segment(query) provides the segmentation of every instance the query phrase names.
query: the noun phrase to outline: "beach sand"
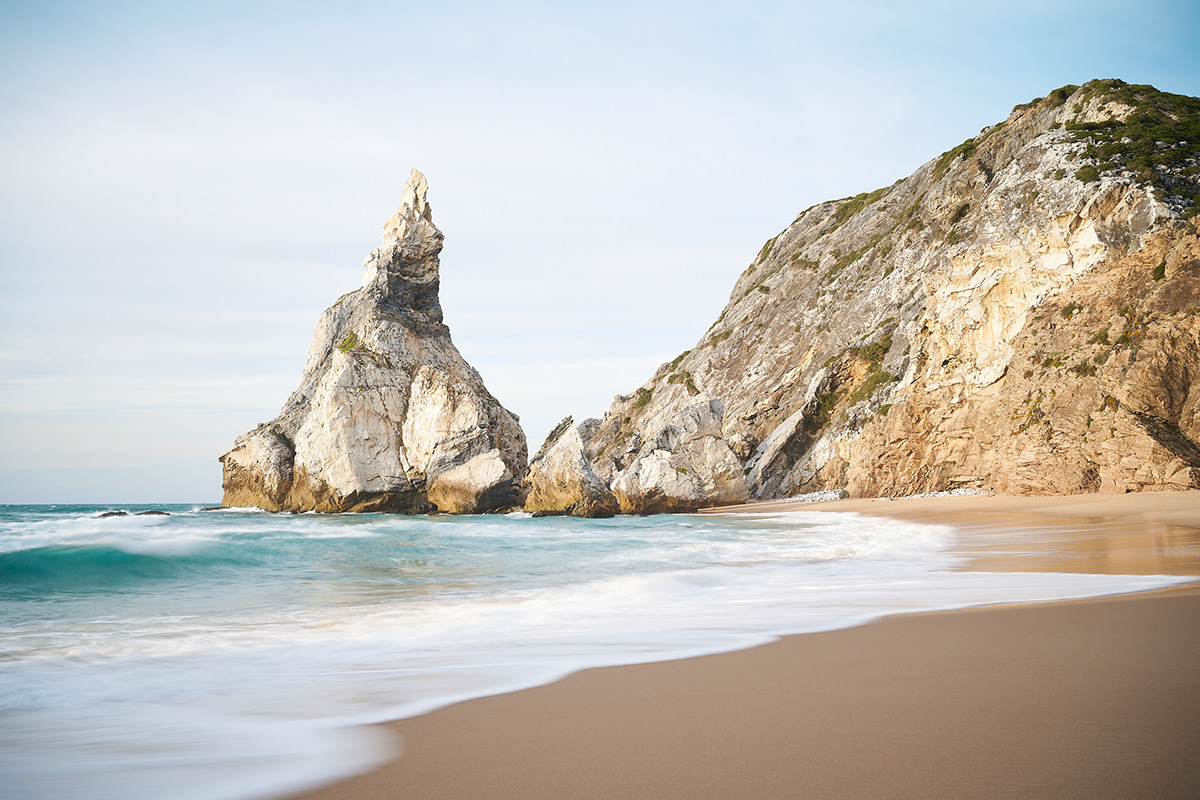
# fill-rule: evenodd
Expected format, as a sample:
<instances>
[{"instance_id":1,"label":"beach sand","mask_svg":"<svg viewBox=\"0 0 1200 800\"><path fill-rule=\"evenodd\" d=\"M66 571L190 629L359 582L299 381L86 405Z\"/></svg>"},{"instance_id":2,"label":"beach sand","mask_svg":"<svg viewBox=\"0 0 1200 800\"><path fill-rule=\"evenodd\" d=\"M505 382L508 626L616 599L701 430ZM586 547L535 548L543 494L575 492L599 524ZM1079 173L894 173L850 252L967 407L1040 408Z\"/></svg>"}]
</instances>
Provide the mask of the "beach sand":
<instances>
[{"instance_id":1,"label":"beach sand","mask_svg":"<svg viewBox=\"0 0 1200 800\"><path fill-rule=\"evenodd\" d=\"M1033 497L978 495L890 499L886 498L850 499L816 503L789 503L771 502L707 509L700 513L773 513L793 511L848 512L921 522L951 524L962 532L956 552L968 558L962 569L976 571L1044 571L1107 574L1164 574L1200 576L1200 491L1187 492Z\"/></svg>"},{"instance_id":2,"label":"beach sand","mask_svg":"<svg viewBox=\"0 0 1200 800\"><path fill-rule=\"evenodd\" d=\"M894 616L859 628L796 636L749 650L678 661L588 670L547 686L464 703L389 725L403 743L404 755L378 770L302 796L311 800L530 798L927 798L1200 798L1200 585L1191 585L1138 595ZM952 524L961 527L966 568L1200 575L1200 493L1062 498L955 497L902 500L850 500L816 505L756 504L735 511L838 510ZM1020 531L1017 543L1000 545L998 531Z\"/></svg>"}]
</instances>

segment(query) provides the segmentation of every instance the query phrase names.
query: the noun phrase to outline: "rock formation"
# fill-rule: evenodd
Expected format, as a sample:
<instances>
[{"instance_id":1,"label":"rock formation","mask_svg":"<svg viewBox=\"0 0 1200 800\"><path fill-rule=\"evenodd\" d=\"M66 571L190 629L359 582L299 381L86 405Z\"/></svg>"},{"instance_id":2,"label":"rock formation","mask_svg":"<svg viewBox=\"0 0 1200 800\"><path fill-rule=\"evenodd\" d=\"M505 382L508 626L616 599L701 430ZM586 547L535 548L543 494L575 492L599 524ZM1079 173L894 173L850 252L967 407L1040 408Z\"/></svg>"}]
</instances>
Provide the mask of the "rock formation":
<instances>
[{"instance_id":1,"label":"rock formation","mask_svg":"<svg viewBox=\"0 0 1200 800\"><path fill-rule=\"evenodd\" d=\"M752 498L777 498L826 489L846 489L854 496L900 495L965 487L1018 495L1200 488L1200 205L1200 101L1110 80L1063 88L1014 110L1008 117L890 186L808 209L768 242L737 281L726 308L696 346L660 368L634 394L618 396L602 420L584 424L587 465L610 487L626 513L682 510Z\"/></svg>"},{"instance_id":2,"label":"rock formation","mask_svg":"<svg viewBox=\"0 0 1200 800\"><path fill-rule=\"evenodd\" d=\"M564 515L587 517L613 517L618 509L617 501L606 485L593 472L584 453L583 440L571 417L566 417L550 434L540 450L531 461L524 480L526 492L525 510L539 516Z\"/></svg>"},{"instance_id":3,"label":"rock formation","mask_svg":"<svg viewBox=\"0 0 1200 800\"><path fill-rule=\"evenodd\" d=\"M705 505L741 503L748 498L741 462L722 437L723 403L700 393L678 403L672 413L659 419L647 418L642 421L645 438L639 450L639 458L613 479L612 488L624 513L653 513L690 510Z\"/></svg>"},{"instance_id":4,"label":"rock formation","mask_svg":"<svg viewBox=\"0 0 1200 800\"><path fill-rule=\"evenodd\" d=\"M240 437L223 457L223 506L254 506L273 511L368 511L472 513L520 503L519 484L527 458L525 438L516 418L487 391L479 374L463 359L451 341L439 302L439 257L444 236L433 224L424 175L413 169L397 212L385 223L382 244L366 258L363 287L342 297L322 314L312 340L299 388L291 395L276 419Z\"/></svg>"}]
</instances>

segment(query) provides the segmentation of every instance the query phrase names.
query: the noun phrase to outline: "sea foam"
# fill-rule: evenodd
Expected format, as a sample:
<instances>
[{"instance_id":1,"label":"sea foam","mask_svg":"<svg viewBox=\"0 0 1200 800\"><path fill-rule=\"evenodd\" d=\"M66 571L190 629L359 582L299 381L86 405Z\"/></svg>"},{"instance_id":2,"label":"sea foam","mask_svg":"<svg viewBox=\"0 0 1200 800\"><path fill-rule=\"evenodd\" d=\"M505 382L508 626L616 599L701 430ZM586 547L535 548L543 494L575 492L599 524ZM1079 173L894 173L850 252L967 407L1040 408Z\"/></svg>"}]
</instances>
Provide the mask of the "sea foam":
<instances>
[{"instance_id":1,"label":"sea foam","mask_svg":"<svg viewBox=\"0 0 1200 800\"><path fill-rule=\"evenodd\" d=\"M426 518L198 512L184 506L169 517L97 517L81 509L10 509L0 516L0 576L37 572L39 558L56 564L54 580L0 581L0 714L0 771L7 777L0 795L26 798L81 797L240 798L282 793L369 768L396 751L385 735L359 725L418 714L461 700L542 684L587 667L665 660L750 647L784 635L848 627L892 613L1140 591L1173 583L1164 577L960 572L950 549L955 533L948 527L819 512L732 516L672 516L591 520L508 516Z\"/></svg>"}]
</instances>

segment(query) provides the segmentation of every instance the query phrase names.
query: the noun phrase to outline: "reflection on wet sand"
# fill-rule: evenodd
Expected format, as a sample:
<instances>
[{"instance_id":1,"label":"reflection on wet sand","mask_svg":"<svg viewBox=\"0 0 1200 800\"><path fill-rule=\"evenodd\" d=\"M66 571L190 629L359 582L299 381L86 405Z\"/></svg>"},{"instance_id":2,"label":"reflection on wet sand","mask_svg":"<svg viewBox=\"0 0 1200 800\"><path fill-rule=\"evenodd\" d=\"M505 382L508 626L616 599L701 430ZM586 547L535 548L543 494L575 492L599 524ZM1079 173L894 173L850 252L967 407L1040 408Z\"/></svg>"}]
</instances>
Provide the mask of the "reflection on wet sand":
<instances>
[{"instance_id":1,"label":"reflection on wet sand","mask_svg":"<svg viewBox=\"0 0 1200 800\"><path fill-rule=\"evenodd\" d=\"M1024 521L979 519L958 524L962 534L954 550L968 559L960 569L974 571L1042 571L1087 573L1200 575L1200 528L1165 524L1157 520L1138 522L1105 518L1069 518L1049 520L1043 518Z\"/></svg>"},{"instance_id":2,"label":"reflection on wet sand","mask_svg":"<svg viewBox=\"0 0 1200 800\"><path fill-rule=\"evenodd\" d=\"M1018 497L987 495L913 498L867 498L808 504L770 502L710 510L720 512L768 513L787 511L825 511L848 512L954 526L961 532L954 550L966 559L960 568L969 571L1042 571L1086 573L1200 575L1200 491L1181 492L1041 497Z\"/></svg>"}]
</instances>

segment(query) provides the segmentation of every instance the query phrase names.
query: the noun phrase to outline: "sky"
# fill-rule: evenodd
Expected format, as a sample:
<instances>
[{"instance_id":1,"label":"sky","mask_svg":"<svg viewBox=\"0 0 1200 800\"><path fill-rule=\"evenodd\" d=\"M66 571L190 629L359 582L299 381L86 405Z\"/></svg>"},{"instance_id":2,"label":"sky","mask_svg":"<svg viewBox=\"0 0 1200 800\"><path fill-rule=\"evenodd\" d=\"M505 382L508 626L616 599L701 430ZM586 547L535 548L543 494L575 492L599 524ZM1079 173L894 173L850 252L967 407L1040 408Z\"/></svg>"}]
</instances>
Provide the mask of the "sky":
<instances>
[{"instance_id":1,"label":"sky","mask_svg":"<svg viewBox=\"0 0 1200 800\"><path fill-rule=\"evenodd\" d=\"M1112 76L1181 94L1200 95L1200 3L1115 0L1079 2L593 2L0 2L0 503L216 503L221 496L219 457L239 434L274 416L297 383L319 312L362 283L362 264L398 203L410 167L426 173L435 222L444 233L441 300L454 342L502 404L520 416L532 453L557 420L602 415L615 394L633 391L662 363L693 345L721 311L736 278L767 240L811 204L886 186L1025 103L1065 84Z\"/></svg>"}]
</instances>

